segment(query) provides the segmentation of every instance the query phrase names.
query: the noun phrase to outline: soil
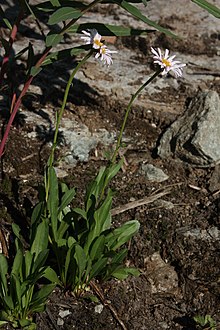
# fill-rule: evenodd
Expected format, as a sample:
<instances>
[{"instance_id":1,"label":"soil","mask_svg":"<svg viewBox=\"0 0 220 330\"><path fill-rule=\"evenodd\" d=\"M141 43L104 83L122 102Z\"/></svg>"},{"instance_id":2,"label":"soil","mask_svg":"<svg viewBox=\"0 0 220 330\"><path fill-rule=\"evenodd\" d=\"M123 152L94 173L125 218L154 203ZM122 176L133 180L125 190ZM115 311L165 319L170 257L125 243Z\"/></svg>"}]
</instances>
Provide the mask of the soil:
<instances>
[{"instance_id":1,"label":"soil","mask_svg":"<svg viewBox=\"0 0 220 330\"><path fill-rule=\"evenodd\" d=\"M158 33L151 33L147 39L143 37L117 38L114 46L120 53L131 54L131 72L137 60L144 74L151 73L149 45L171 48L185 60L191 58L184 77L175 86L174 77L167 77L164 81L165 86L154 87L150 92L144 92L132 109L125 132L126 144L122 151L125 158L125 165L110 185L116 192L113 208L146 197L150 197L159 192L167 192L163 197L153 202L127 210L113 217L114 227L132 219L138 219L141 225L138 234L129 242L127 264L138 268L142 274L138 277L131 277L123 281L95 282L91 289L90 293L97 296L100 302L92 302L87 294L79 299L58 289L51 295L44 313L35 315L37 329L89 329L93 330L110 329L151 329L190 330L197 329L193 317L197 315L211 315L218 325L220 321L220 215L220 166L199 167L176 158L160 159L157 155L157 145L162 133L186 108L190 100L201 90L214 90L220 93L220 68L213 65L219 61L219 31L209 14L196 7L192 13L185 8L180 8L175 15L165 12L163 17L158 17L153 0L149 11L155 19L160 19L160 24L177 33L182 32L183 39L176 41ZM23 228L29 226L31 210L37 200L38 185L43 182L43 171L48 158L53 127L51 123L55 111L62 102L63 91L71 63L61 63L45 70L36 79L30 94L23 99L21 110L13 124L2 161L2 183L0 189L1 221L1 233L7 236L11 231L11 224L14 220ZM105 84L98 84L92 77L98 65L91 61L78 78L75 85L77 91L70 95L64 117L87 126L91 132L103 129L118 134L129 98L130 89L135 91L143 78L131 79L127 90L127 82L122 86L114 81L109 70L105 75ZM87 184L92 180L102 165L107 164L105 152L111 150L115 145L105 146L100 143L90 153L89 160L84 162L78 161L76 166L60 166L68 175L63 179L68 185L77 187L77 196L74 207L82 203ZM161 182L150 182L140 170L141 166L148 163L152 164L161 169L169 176L168 180ZM39 126L38 134L30 139L30 134L36 124L28 120L28 114L32 115L36 114L47 121L48 127ZM61 137L61 144L57 153L57 160L69 150ZM71 313L63 319L64 325L57 325L60 310L67 310ZM108 15L113 15L117 21L121 11L110 5ZM210 29L197 31L197 24L210 21ZM20 33L20 42L30 33L26 25ZM16 80L22 75L23 66L22 61L17 68ZM4 129L7 120L7 112L2 113L1 118ZM161 9L163 1L155 1L156 8ZM101 5L94 14L102 14L104 9ZM119 69L120 59L115 59L114 63ZM101 312L97 312L97 305L103 305ZM129 21L129 17L123 16L119 20ZM102 294L102 299L97 292L97 287ZM111 89L112 80L116 87ZM216 5L220 5L218 1L213 1Z\"/></svg>"}]
</instances>

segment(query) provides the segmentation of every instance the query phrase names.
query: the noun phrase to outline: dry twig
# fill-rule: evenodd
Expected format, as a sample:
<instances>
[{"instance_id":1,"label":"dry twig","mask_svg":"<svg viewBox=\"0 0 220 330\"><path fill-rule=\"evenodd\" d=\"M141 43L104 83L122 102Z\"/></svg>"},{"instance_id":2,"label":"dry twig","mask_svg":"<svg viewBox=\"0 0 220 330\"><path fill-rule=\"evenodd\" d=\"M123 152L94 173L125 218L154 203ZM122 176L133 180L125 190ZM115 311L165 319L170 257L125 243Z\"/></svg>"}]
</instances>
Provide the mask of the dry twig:
<instances>
[{"instance_id":1,"label":"dry twig","mask_svg":"<svg viewBox=\"0 0 220 330\"><path fill-rule=\"evenodd\" d=\"M115 309L105 298L104 295L101 290L93 280L92 282L91 280L90 285L101 302L104 306L108 307L111 312L113 316L119 324L123 330L127 330L127 328L123 322L119 317L116 310Z\"/></svg>"},{"instance_id":2,"label":"dry twig","mask_svg":"<svg viewBox=\"0 0 220 330\"><path fill-rule=\"evenodd\" d=\"M163 196L168 194L171 193L171 188L167 188L167 189L159 193L149 196L147 196L141 199L134 201L128 203L112 209L111 214L113 216L135 208L144 205L149 204L162 197Z\"/></svg>"}]
</instances>

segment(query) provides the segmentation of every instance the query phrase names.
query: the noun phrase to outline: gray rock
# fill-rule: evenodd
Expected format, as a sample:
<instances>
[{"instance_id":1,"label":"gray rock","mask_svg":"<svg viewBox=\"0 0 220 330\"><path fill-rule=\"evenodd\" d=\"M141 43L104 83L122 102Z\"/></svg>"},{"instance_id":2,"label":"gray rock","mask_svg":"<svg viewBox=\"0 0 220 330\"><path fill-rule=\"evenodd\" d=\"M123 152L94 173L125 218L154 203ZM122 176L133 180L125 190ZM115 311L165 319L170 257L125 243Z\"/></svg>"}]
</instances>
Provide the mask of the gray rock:
<instances>
[{"instance_id":1,"label":"gray rock","mask_svg":"<svg viewBox=\"0 0 220 330\"><path fill-rule=\"evenodd\" d=\"M154 182L162 182L168 179L169 177L159 168L158 168L151 164L142 164L140 171L140 173L145 175L148 180Z\"/></svg>"},{"instance_id":2,"label":"gray rock","mask_svg":"<svg viewBox=\"0 0 220 330\"><path fill-rule=\"evenodd\" d=\"M161 257L159 253L155 252L155 253L148 257L144 259L145 265L147 278L149 282L151 285L151 289L152 293L167 293L176 295L178 292L178 276L176 272L172 266L164 262Z\"/></svg>"},{"instance_id":3,"label":"gray rock","mask_svg":"<svg viewBox=\"0 0 220 330\"><path fill-rule=\"evenodd\" d=\"M168 129L161 138L158 149L158 155L162 158L166 158L170 156L175 156L190 162L201 165L208 165L216 161L220 160L220 119L220 101L218 93L213 91L209 91L207 92L200 92L191 102L188 108Z\"/></svg>"}]
</instances>

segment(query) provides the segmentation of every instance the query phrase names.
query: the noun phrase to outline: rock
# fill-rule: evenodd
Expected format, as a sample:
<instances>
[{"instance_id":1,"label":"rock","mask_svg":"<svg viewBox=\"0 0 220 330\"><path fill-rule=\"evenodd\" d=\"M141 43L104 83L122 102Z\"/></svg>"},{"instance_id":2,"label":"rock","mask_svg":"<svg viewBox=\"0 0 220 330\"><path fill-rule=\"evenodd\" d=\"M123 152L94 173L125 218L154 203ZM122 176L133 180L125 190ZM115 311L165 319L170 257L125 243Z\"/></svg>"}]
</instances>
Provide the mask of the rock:
<instances>
[{"instance_id":1,"label":"rock","mask_svg":"<svg viewBox=\"0 0 220 330\"><path fill-rule=\"evenodd\" d=\"M188 161L200 165L208 165L219 160L220 160L220 122L218 119L220 116L220 101L218 93L213 91L208 91L206 92L200 92L191 102L188 108L168 129L163 135L159 143L158 150L158 155L162 158L166 158L170 156L175 156L185 161Z\"/></svg>"},{"instance_id":2,"label":"rock","mask_svg":"<svg viewBox=\"0 0 220 330\"><path fill-rule=\"evenodd\" d=\"M101 314L103 310L104 306L101 304L97 305L95 307L95 313Z\"/></svg>"},{"instance_id":3,"label":"rock","mask_svg":"<svg viewBox=\"0 0 220 330\"><path fill-rule=\"evenodd\" d=\"M178 293L178 276L173 267L163 261L159 253L155 252L154 254L147 258L145 258L145 265L147 273L147 278L151 285L151 289L152 293L165 293L174 294Z\"/></svg>"},{"instance_id":4,"label":"rock","mask_svg":"<svg viewBox=\"0 0 220 330\"><path fill-rule=\"evenodd\" d=\"M214 169L208 183L209 183L209 191L213 193L214 192L220 190L220 165L216 165Z\"/></svg>"},{"instance_id":5,"label":"rock","mask_svg":"<svg viewBox=\"0 0 220 330\"><path fill-rule=\"evenodd\" d=\"M212 227L208 229L197 229L197 228L184 231L184 228L182 232L182 233L184 237L189 238L205 241L209 241L211 242L220 240L220 230L216 227Z\"/></svg>"},{"instance_id":6,"label":"rock","mask_svg":"<svg viewBox=\"0 0 220 330\"><path fill-rule=\"evenodd\" d=\"M151 164L142 164L140 171L140 173L145 175L148 180L154 182L162 182L168 179L169 177L159 168L158 168Z\"/></svg>"}]
</instances>

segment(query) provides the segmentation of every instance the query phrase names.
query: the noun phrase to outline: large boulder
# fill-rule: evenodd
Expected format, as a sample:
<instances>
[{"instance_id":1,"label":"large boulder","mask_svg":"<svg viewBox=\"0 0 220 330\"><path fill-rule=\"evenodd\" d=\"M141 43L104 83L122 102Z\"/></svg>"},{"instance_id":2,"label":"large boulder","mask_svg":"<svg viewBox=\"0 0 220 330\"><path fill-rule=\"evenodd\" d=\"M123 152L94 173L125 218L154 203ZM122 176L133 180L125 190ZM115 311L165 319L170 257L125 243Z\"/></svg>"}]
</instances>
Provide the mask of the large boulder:
<instances>
[{"instance_id":1,"label":"large boulder","mask_svg":"<svg viewBox=\"0 0 220 330\"><path fill-rule=\"evenodd\" d=\"M218 93L214 91L208 91L206 92L199 92L197 96L193 98L189 106L186 110L165 132L159 142L158 151L158 155L162 158L166 158L170 156L178 157L183 160L191 162L200 165L207 165L220 161L220 101Z\"/></svg>"}]
</instances>

